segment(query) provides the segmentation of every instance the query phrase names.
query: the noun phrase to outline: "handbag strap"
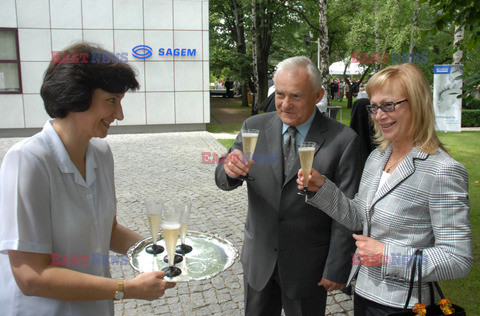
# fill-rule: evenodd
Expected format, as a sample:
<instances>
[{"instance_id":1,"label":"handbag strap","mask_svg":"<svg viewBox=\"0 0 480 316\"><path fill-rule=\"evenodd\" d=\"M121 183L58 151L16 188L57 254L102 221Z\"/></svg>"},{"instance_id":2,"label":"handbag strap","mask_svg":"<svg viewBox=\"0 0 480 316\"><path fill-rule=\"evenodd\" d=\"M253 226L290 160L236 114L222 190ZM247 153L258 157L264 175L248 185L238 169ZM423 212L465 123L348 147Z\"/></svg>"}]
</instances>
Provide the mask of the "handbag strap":
<instances>
[{"instance_id":1,"label":"handbag strap","mask_svg":"<svg viewBox=\"0 0 480 316\"><path fill-rule=\"evenodd\" d=\"M422 254L422 250L417 249L412 259L412 265L410 281L409 288L406 301L404 307L404 311L408 311L408 306L413 290L415 276L417 264L417 258L420 258ZM420 270L419 280L419 293L421 293L421 287L420 283L421 277L421 271ZM421 270L421 267L418 269Z\"/></svg>"},{"instance_id":2,"label":"handbag strap","mask_svg":"<svg viewBox=\"0 0 480 316\"><path fill-rule=\"evenodd\" d=\"M435 288L437 291L441 299L444 299L445 297L437 281L433 281L435 282L431 282L435 285Z\"/></svg>"},{"instance_id":3,"label":"handbag strap","mask_svg":"<svg viewBox=\"0 0 480 316\"><path fill-rule=\"evenodd\" d=\"M412 259L412 266L409 290L404 308L404 312L408 310L408 304L410 300L413 290L415 274L417 266L418 264L418 302L421 303L422 301L422 292L421 288L422 280L422 263L423 251L418 249L417 249L413 258ZM446 299L437 281L433 281L428 283L430 290L431 305L435 303L434 295L434 286L441 299Z\"/></svg>"},{"instance_id":4,"label":"handbag strap","mask_svg":"<svg viewBox=\"0 0 480 316\"><path fill-rule=\"evenodd\" d=\"M417 260L418 264L418 302L421 303L422 303L421 291L422 277L422 263L423 251L421 250L417 250L417 252L416 256L418 256Z\"/></svg>"}]
</instances>

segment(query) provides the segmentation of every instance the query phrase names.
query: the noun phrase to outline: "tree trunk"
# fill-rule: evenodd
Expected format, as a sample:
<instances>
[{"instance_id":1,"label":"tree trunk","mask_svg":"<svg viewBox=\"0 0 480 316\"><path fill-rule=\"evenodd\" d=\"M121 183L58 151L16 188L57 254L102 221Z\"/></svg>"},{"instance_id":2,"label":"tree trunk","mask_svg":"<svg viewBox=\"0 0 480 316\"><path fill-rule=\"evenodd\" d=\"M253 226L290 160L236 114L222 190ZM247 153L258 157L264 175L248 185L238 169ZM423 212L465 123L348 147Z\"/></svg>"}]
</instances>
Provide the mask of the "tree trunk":
<instances>
[{"instance_id":1,"label":"tree trunk","mask_svg":"<svg viewBox=\"0 0 480 316\"><path fill-rule=\"evenodd\" d=\"M256 0L252 0L252 47L253 69L253 82L254 86L257 86L258 78L258 44L259 40L257 18L257 7ZM256 103L258 97L257 93L254 93L253 98L252 111L252 115L254 115Z\"/></svg>"},{"instance_id":2,"label":"tree trunk","mask_svg":"<svg viewBox=\"0 0 480 316\"><path fill-rule=\"evenodd\" d=\"M258 1L252 0L252 43L253 65L253 78L255 94L254 97L254 106L252 108L252 115L258 114L258 108L264 99L266 99L268 91L268 60L270 53L270 49L273 41L272 34L274 17L278 4L276 0L270 0Z\"/></svg>"},{"instance_id":3,"label":"tree trunk","mask_svg":"<svg viewBox=\"0 0 480 316\"><path fill-rule=\"evenodd\" d=\"M244 82L241 86L242 102L241 107L247 107L249 106L248 101L248 93L247 84L245 83Z\"/></svg>"},{"instance_id":4,"label":"tree trunk","mask_svg":"<svg viewBox=\"0 0 480 316\"><path fill-rule=\"evenodd\" d=\"M415 38L418 25L418 15L420 7L419 8L418 0L415 0L415 7L413 16L412 27L411 38L410 42L409 55L409 63L414 63L415 59L414 56L415 42Z\"/></svg>"},{"instance_id":5,"label":"tree trunk","mask_svg":"<svg viewBox=\"0 0 480 316\"><path fill-rule=\"evenodd\" d=\"M329 84L330 75L329 74L329 46L328 31L327 8L327 0L318 0L317 3L319 11L319 41L318 45L319 53L319 63L318 67L321 74L322 82L322 86L324 87L328 102L327 105L330 105L331 95Z\"/></svg>"},{"instance_id":6,"label":"tree trunk","mask_svg":"<svg viewBox=\"0 0 480 316\"><path fill-rule=\"evenodd\" d=\"M229 0L229 4L234 16L234 33L237 51L239 54L246 55L246 51L245 30L244 25L243 14L241 11L241 4L236 0ZM244 82L241 87L242 101L241 107L249 107L248 103L247 84ZM249 78L249 72L245 73L244 67L239 68L240 78Z\"/></svg>"},{"instance_id":7,"label":"tree trunk","mask_svg":"<svg viewBox=\"0 0 480 316\"><path fill-rule=\"evenodd\" d=\"M460 42L464 37L464 27L462 26L455 26L454 43L455 52L453 55L453 64L462 64L463 56L463 52L460 47Z\"/></svg>"},{"instance_id":8,"label":"tree trunk","mask_svg":"<svg viewBox=\"0 0 480 316\"><path fill-rule=\"evenodd\" d=\"M375 0L374 6L375 22L374 31L375 29L375 50L378 54L379 53L381 49L380 46L380 30L378 13L379 9L378 0ZM380 71L381 67L381 63L377 62L375 65L375 72L376 72Z\"/></svg>"}]
</instances>

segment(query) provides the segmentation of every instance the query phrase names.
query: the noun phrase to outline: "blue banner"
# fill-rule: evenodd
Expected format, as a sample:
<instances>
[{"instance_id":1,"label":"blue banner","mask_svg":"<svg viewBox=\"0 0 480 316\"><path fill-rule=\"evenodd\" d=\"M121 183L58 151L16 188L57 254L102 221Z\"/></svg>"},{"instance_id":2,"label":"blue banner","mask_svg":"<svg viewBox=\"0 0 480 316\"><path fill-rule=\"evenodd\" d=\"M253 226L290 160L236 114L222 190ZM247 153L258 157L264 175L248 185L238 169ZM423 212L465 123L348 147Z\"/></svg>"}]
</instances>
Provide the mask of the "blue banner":
<instances>
[{"instance_id":1,"label":"blue banner","mask_svg":"<svg viewBox=\"0 0 480 316\"><path fill-rule=\"evenodd\" d=\"M434 68L434 74L450 74L451 72L451 66L449 65L435 65Z\"/></svg>"}]
</instances>

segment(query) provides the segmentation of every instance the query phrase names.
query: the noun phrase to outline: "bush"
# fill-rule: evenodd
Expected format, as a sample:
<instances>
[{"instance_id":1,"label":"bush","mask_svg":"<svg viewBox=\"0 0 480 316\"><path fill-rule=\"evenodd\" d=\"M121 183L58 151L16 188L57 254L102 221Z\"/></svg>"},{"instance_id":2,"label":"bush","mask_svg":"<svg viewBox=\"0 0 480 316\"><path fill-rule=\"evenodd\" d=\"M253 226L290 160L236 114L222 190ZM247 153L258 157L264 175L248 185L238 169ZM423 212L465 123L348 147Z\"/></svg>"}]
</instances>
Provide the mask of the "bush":
<instances>
[{"instance_id":1,"label":"bush","mask_svg":"<svg viewBox=\"0 0 480 316\"><path fill-rule=\"evenodd\" d=\"M465 108L468 109L480 109L480 99L478 99L474 98L476 99L471 99L466 101L466 105Z\"/></svg>"},{"instance_id":2,"label":"bush","mask_svg":"<svg viewBox=\"0 0 480 316\"><path fill-rule=\"evenodd\" d=\"M465 109L467 110L462 110L462 127L480 127L480 109L475 109L471 110Z\"/></svg>"}]
</instances>

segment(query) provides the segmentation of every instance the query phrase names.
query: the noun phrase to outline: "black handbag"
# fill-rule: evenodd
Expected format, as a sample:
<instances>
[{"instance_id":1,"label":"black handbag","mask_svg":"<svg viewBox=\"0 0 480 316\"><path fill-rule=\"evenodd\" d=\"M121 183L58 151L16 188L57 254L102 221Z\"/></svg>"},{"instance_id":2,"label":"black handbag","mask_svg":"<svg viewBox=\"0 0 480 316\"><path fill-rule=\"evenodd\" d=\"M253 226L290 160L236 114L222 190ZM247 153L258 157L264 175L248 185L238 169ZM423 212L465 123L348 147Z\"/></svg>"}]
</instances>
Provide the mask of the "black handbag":
<instances>
[{"instance_id":1,"label":"black handbag","mask_svg":"<svg viewBox=\"0 0 480 316\"><path fill-rule=\"evenodd\" d=\"M422 299L421 298L422 264L422 250L417 250L414 257L412 259L412 268L409 289L405 305L403 311L399 312L395 312L387 314L389 316L412 316L416 315L439 316L447 315L464 316L466 315L464 308L454 304L450 304L449 299L444 297L444 296L437 281L429 283L431 301L431 305L425 308L425 305L421 303ZM408 310L408 304L410 300L413 289L416 269L418 264L418 281L419 303L415 304L415 308L412 310ZM434 299L434 291L433 287L434 285L440 297L439 303L436 303Z\"/></svg>"}]
</instances>

